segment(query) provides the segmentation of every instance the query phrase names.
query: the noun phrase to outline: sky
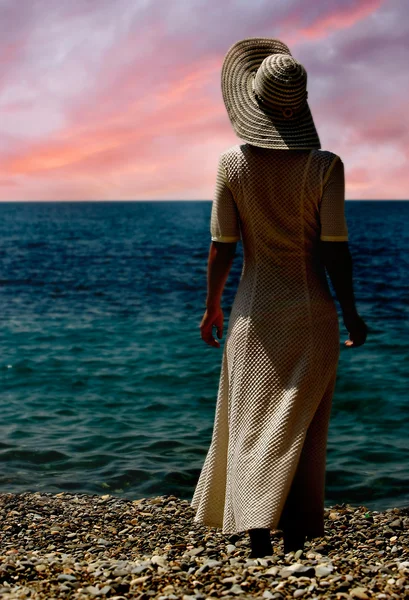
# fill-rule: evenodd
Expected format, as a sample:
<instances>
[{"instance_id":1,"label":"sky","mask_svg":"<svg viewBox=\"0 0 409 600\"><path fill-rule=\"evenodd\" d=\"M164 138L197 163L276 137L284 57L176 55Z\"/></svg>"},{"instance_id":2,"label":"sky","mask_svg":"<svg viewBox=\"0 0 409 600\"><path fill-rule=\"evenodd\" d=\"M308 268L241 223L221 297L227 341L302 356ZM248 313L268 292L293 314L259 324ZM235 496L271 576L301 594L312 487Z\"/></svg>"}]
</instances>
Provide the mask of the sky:
<instances>
[{"instance_id":1,"label":"sky","mask_svg":"<svg viewBox=\"0 0 409 600\"><path fill-rule=\"evenodd\" d=\"M401 0L195 0L0 0L0 200L80 200L213 199L218 155L232 145L241 143L230 125L221 94L220 73L225 54L235 41L248 37L268 37L282 39L308 72L308 100L323 148L340 155L345 165L346 199L409 199L409 121L407 111L409 92L409 2Z\"/></svg>"}]
</instances>

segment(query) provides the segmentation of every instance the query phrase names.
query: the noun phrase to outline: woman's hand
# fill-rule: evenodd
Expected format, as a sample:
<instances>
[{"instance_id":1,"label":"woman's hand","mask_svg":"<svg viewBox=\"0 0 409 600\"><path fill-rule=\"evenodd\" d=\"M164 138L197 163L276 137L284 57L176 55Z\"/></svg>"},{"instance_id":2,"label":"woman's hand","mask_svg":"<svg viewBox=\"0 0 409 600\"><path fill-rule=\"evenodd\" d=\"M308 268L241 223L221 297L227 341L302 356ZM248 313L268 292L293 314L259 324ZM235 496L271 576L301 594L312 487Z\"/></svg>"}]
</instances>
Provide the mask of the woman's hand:
<instances>
[{"instance_id":1,"label":"woman's hand","mask_svg":"<svg viewBox=\"0 0 409 600\"><path fill-rule=\"evenodd\" d=\"M355 347L363 345L366 341L368 328L365 323L361 317L356 313L351 314L353 315L345 314L343 316L344 323L349 333L349 339L345 341L345 346L350 347Z\"/></svg>"},{"instance_id":2,"label":"woman's hand","mask_svg":"<svg viewBox=\"0 0 409 600\"><path fill-rule=\"evenodd\" d=\"M220 347L220 342L213 337L213 326L216 327L217 332L217 336L220 340L222 338L224 317L223 312L220 305L215 306L207 307L203 317L200 325L201 337L207 344L216 347Z\"/></svg>"}]
</instances>

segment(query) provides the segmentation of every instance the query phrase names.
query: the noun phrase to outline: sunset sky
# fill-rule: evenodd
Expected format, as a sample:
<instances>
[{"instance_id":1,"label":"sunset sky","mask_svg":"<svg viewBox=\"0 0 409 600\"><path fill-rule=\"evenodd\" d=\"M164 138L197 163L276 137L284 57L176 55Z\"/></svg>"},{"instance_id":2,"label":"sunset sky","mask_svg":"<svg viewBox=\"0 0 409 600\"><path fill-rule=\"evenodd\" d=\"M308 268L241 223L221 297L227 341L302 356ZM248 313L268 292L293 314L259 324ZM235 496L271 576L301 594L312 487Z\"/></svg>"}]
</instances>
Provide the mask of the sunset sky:
<instances>
[{"instance_id":1,"label":"sunset sky","mask_svg":"<svg viewBox=\"0 0 409 600\"><path fill-rule=\"evenodd\" d=\"M409 80L409 1L399 0L0 0L0 200L212 199L218 158L221 151L241 141L235 136L226 113L220 89L220 70L225 53L236 40L246 37L277 37L289 45L293 55L307 68L309 101L323 147L340 155L345 163L347 199L409 199L409 120L408 116Z\"/></svg>"}]
</instances>

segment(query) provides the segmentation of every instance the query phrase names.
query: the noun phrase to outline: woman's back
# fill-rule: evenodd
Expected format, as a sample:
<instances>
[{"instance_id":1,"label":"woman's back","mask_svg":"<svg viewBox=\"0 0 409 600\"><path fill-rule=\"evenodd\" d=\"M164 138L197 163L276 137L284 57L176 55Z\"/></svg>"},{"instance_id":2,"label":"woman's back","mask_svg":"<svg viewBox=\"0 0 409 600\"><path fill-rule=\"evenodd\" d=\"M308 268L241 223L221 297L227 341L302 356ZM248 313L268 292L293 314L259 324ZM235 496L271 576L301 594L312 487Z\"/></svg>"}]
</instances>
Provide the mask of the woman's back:
<instances>
[{"instance_id":1,"label":"woman's back","mask_svg":"<svg viewBox=\"0 0 409 600\"><path fill-rule=\"evenodd\" d=\"M281 311L294 318L294 310L304 313L311 310L309 304L314 303L314 310L320 311L333 308L324 268L319 258L319 239L330 239L348 240L348 233L344 213L343 165L338 156L328 151L314 150L272 150L244 144L234 146L223 153L220 158L215 198L212 211L211 230L213 241L242 239L244 252L244 266L237 296L241 311L252 312L253 318L282 317Z\"/></svg>"}]
</instances>

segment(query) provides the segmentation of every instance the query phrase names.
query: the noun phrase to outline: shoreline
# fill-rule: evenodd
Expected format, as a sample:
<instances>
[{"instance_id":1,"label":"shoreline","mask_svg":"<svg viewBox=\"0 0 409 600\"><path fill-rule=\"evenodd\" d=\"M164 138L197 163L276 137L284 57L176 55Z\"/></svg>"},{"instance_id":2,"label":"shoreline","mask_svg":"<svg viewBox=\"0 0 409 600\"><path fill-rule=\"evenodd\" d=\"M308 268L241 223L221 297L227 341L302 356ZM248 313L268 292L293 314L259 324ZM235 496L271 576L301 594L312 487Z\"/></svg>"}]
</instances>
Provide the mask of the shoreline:
<instances>
[{"instance_id":1,"label":"shoreline","mask_svg":"<svg viewBox=\"0 0 409 600\"><path fill-rule=\"evenodd\" d=\"M5 600L70 598L80 600L92 598L178 600L205 600L209 598L263 598L274 600L294 598L370 599L409 598L409 507L372 511L366 507L337 504L325 509L325 536L306 543L303 552L284 554L282 535L279 530L271 531L273 556L249 560L250 542L247 532L232 535L222 534L221 530L193 523L194 512L188 501L169 495L131 500L108 495L34 492L19 493L0 493L0 598Z\"/></svg>"}]
</instances>

